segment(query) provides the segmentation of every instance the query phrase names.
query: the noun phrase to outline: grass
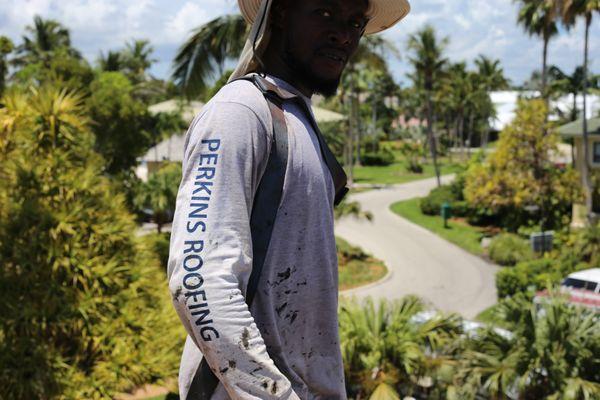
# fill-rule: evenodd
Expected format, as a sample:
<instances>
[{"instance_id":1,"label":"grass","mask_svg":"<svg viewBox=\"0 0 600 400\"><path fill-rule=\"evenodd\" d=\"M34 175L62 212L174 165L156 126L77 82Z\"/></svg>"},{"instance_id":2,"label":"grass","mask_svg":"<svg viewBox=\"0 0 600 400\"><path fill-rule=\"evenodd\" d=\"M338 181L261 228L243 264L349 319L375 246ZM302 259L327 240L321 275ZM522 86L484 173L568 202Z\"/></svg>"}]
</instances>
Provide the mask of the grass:
<instances>
[{"instance_id":1,"label":"grass","mask_svg":"<svg viewBox=\"0 0 600 400\"><path fill-rule=\"evenodd\" d=\"M391 206L393 212L410 221L434 233L466 250L475 255L484 255L484 251L480 243L481 239L484 234L482 228L474 227L461 220L453 219L449 220L449 228L445 228L442 217L425 215L421 211L419 206L420 200L418 198L396 203Z\"/></svg>"},{"instance_id":2,"label":"grass","mask_svg":"<svg viewBox=\"0 0 600 400\"><path fill-rule=\"evenodd\" d=\"M336 238L338 252L339 266L339 284L340 290L345 290L369 284L377 281L383 278L387 273L387 269L383 262L363 252L363 250L353 246L340 238Z\"/></svg>"},{"instance_id":3,"label":"grass","mask_svg":"<svg viewBox=\"0 0 600 400\"><path fill-rule=\"evenodd\" d=\"M413 173L408 171L404 161L399 158L396 159L400 160L389 166L367 166L354 168L354 180L356 183L379 184L400 184L430 178L435 176L435 172L432 163L423 164L424 169L422 174ZM461 165L457 163L450 163L448 159L440 159L440 169L441 175L456 173L461 170Z\"/></svg>"}]
</instances>

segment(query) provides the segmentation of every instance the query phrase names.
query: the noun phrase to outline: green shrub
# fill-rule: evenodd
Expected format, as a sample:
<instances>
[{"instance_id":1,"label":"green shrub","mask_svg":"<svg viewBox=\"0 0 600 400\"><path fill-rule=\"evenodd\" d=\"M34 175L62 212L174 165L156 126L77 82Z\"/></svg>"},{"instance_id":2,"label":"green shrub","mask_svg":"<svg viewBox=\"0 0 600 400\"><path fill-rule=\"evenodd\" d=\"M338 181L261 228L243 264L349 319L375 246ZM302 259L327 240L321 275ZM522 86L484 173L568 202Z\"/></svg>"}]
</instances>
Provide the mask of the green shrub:
<instances>
[{"instance_id":1,"label":"green shrub","mask_svg":"<svg viewBox=\"0 0 600 400\"><path fill-rule=\"evenodd\" d=\"M137 227L120 194L103 174L103 161L92 149L93 138L79 96L51 87L43 87L28 95L15 93L2 101L8 106L0 111L0 117L14 118L15 124L8 129L9 146L0 148L0 301L0 397L8 399L89 399L114 398L115 394L155 380L176 375L180 350L185 334L172 307L165 275L157 272L157 259L136 236Z\"/></svg>"},{"instance_id":2,"label":"green shrub","mask_svg":"<svg viewBox=\"0 0 600 400\"><path fill-rule=\"evenodd\" d=\"M466 179L464 173L459 173L456 177L450 184L450 189L452 194L455 201L465 201L464 195L464 191Z\"/></svg>"},{"instance_id":3,"label":"green shrub","mask_svg":"<svg viewBox=\"0 0 600 400\"><path fill-rule=\"evenodd\" d=\"M530 288L537 290L545 288L546 282L536 279L540 274L549 272L553 270L555 261L550 259L542 259L538 260L523 262L512 268L504 268L497 272L496 277L496 285L498 293L498 297L501 299L508 296L512 296L518 293L525 293ZM550 283L560 283L560 277L557 281L555 280Z\"/></svg>"},{"instance_id":4,"label":"green shrub","mask_svg":"<svg viewBox=\"0 0 600 400\"><path fill-rule=\"evenodd\" d=\"M489 257L496 263L503 266L511 266L523 261L527 261L533 258L533 253L527 240L523 239L519 236L514 234L507 233L496 236L492 241L489 248Z\"/></svg>"},{"instance_id":5,"label":"green shrub","mask_svg":"<svg viewBox=\"0 0 600 400\"><path fill-rule=\"evenodd\" d=\"M408 171L414 173L419 173L419 174L423 172L423 166L421 161L425 154L425 150L423 144L419 141L412 141L407 140L400 142L397 148L406 160L405 163Z\"/></svg>"},{"instance_id":6,"label":"green shrub","mask_svg":"<svg viewBox=\"0 0 600 400\"><path fill-rule=\"evenodd\" d=\"M353 246L344 240L336 237L336 244L338 255L339 260L341 265L353 260L363 261L369 258L369 255L364 252L361 248Z\"/></svg>"},{"instance_id":7,"label":"green shrub","mask_svg":"<svg viewBox=\"0 0 600 400\"><path fill-rule=\"evenodd\" d=\"M467 217L471 215L471 209L466 201L462 200L464 201L456 201L451 203L452 211L452 215L456 217Z\"/></svg>"},{"instance_id":8,"label":"green shrub","mask_svg":"<svg viewBox=\"0 0 600 400\"><path fill-rule=\"evenodd\" d=\"M428 215L440 215L442 205L447 202L448 203L452 203L455 199L451 186L445 185L438 188L432 190L429 195L422 199L421 198L420 206L422 213Z\"/></svg>"},{"instance_id":9,"label":"green shrub","mask_svg":"<svg viewBox=\"0 0 600 400\"><path fill-rule=\"evenodd\" d=\"M167 232L163 233L155 233L147 235L143 238L148 245L150 249L154 252L160 261L161 268L166 271L168 260L169 255L170 239L170 233Z\"/></svg>"},{"instance_id":10,"label":"green shrub","mask_svg":"<svg viewBox=\"0 0 600 400\"><path fill-rule=\"evenodd\" d=\"M363 165L368 166L389 166L395 162L395 158L393 153L388 149L384 149L375 153L371 152L367 152L362 155L362 160Z\"/></svg>"}]
</instances>

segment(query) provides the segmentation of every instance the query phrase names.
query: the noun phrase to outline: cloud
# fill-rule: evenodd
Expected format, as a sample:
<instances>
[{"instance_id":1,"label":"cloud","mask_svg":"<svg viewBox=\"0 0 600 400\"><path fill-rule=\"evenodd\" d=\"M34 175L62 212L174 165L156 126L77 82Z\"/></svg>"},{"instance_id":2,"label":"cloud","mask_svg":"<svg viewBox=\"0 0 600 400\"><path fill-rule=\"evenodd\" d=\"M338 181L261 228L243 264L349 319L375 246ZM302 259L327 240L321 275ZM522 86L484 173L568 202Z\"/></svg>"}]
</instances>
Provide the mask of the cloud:
<instances>
[{"instance_id":1,"label":"cloud","mask_svg":"<svg viewBox=\"0 0 600 400\"><path fill-rule=\"evenodd\" d=\"M187 36L192 29L208 21L209 19L209 15L207 11L199 6L198 2L188 1L181 8L178 12L167 20L165 28L166 37L170 42L175 42ZM190 16L194 16L193 20Z\"/></svg>"},{"instance_id":2,"label":"cloud","mask_svg":"<svg viewBox=\"0 0 600 400\"><path fill-rule=\"evenodd\" d=\"M18 43L24 33L25 26L31 24L35 15L58 20L70 29L73 43L89 60L94 60L101 51L122 48L126 41L134 39L149 39L156 50L156 57L160 60L151 70L156 76L167 77L171 62L177 49L188 37L192 29L220 15L237 11L237 0L139 0L134 2L129 0L0 0L0 35L7 35ZM406 74L410 68L407 62L406 45L409 35L427 24L433 25L440 37L450 37L450 42L446 51L448 57L454 61L467 60L472 66L472 60L480 54L500 59L507 75L517 84L527 79L534 69L540 69L542 48L541 39L528 37L516 23L517 7L512 0L496 0L492 2L477 0L419 0L412 2L413 10L405 20L384 34L391 41L404 53L403 61L391 60L392 69L397 79L406 81ZM572 71L583 59L583 24L579 23L571 32L564 32L550 43L549 63L557 65L567 71ZM590 51L592 69L599 73L600 61L596 55L600 53L600 41L591 40ZM600 37L599 19L595 19L590 34L590 39Z\"/></svg>"},{"instance_id":3,"label":"cloud","mask_svg":"<svg viewBox=\"0 0 600 400\"><path fill-rule=\"evenodd\" d=\"M405 52L405 45L409 35L428 24L434 26L439 37L449 37L450 41L445 54L453 61L468 61L472 66L472 62L480 53L500 60L506 73L516 84L527 80L533 70L541 69L542 51L542 39L529 37L517 23L517 6L510 0L497 0L493 2L486 2L479 0L421 0L412 2L413 10L405 20L384 35ZM583 63L583 24L581 23L570 32L564 32L550 43L548 62L559 66L568 72ZM407 65L406 58L404 62L393 61L392 66L397 79L406 81L406 72L411 68ZM590 55L600 54L600 44L591 40ZM600 37L600 29L596 20L589 37ZM597 71L600 66L596 58L590 66Z\"/></svg>"}]
</instances>

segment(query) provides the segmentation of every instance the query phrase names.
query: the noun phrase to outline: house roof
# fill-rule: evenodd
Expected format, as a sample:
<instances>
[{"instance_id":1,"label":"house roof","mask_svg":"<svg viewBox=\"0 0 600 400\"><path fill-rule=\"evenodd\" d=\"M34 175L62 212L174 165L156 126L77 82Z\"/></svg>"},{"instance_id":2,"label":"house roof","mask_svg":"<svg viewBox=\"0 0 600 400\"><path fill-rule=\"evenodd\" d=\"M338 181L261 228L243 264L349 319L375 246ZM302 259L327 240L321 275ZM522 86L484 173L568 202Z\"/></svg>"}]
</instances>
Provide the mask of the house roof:
<instances>
[{"instance_id":1,"label":"house roof","mask_svg":"<svg viewBox=\"0 0 600 400\"><path fill-rule=\"evenodd\" d=\"M194 101L189 102L177 99L172 99L167 101L156 104L149 107L149 111L154 114L162 112L180 112L183 119L189 124L195 116L199 114L205 103ZM342 114L315 106L313 109L317 123L339 122L345 120L346 116Z\"/></svg>"},{"instance_id":2,"label":"house roof","mask_svg":"<svg viewBox=\"0 0 600 400\"><path fill-rule=\"evenodd\" d=\"M185 145L185 134L175 134L159 143L151 149L139 160L143 162L160 162L164 161L181 162L183 161L183 156Z\"/></svg>"},{"instance_id":3,"label":"house roof","mask_svg":"<svg viewBox=\"0 0 600 400\"><path fill-rule=\"evenodd\" d=\"M156 146L152 148L139 160L143 162L160 162L165 161L182 162L185 144L185 135L176 133ZM191 123L194 117L199 114L202 108L206 104L196 101L186 102L176 99L172 99L149 107L150 113L169 112L181 112L182 117L187 123ZM313 107L313 112L318 123L340 122L346 119L345 115L318 107Z\"/></svg>"},{"instance_id":4,"label":"house roof","mask_svg":"<svg viewBox=\"0 0 600 400\"><path fill-rule=\"evenodd\" d=\"M583 119L578 120L559 127L558 131L562 136L569 137L578 137L583 136ZM588 132L593 135L600 135L600 117L588 119Z\"/></svg>"},{"instance_id":5,"label":"house roof","mask_svg":"<svg viewBox=\"0 0 600 400\"><path fill-rule=\"evenodd\" d=\"M177 99L172 99L150 106L149 109L150 113L155 114L162 112L168 113L179 112L181 113L181 117L188 123L192 121L193 119L201 110L204 107L205 103L198 101L193 101L189 102Z\"/></svg>"}]
</instances>

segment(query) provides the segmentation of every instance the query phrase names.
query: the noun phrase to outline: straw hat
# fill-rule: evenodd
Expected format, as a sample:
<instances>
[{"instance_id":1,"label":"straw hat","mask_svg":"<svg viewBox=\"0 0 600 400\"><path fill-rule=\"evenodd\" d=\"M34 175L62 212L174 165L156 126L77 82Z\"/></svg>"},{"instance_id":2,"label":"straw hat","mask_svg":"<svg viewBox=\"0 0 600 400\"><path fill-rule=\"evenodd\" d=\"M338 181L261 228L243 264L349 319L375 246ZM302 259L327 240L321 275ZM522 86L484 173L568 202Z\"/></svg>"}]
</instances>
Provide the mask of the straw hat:
<instances>
[{"instance_id":1,"label":"straw hat","mask_svg":"<svg viewBox=\"0 0 600 400\"><path fill-rule=\"evenodd\" d=\"M238 0L239 7L244 18L252 27L237 67L230 79L230 81L245 75L256 70L259 66L260 62L260 58L267 46L270 36L270 28L268 18L274 0ZM380 32L393 26L405 17L410 12L410 5L407 0L369 0L368 16L369 20L365 29L365 34L372 34Z\"/></svg>"},{"instance_id":2,"label":"straw hat","mask_svg":"<svg viewBox=\"0 0 600 400\"><path fill-rule=\"evenodd\" d=\"M391 27L404 18L410 12L410 3L406 0L369 0L369 12L368 10L369 21L365 30L365 34L372 34L380 32ZM262 0L237 0L242 14L248 23L253 24L258 14Z\"/></svg>"}]
</instances>

